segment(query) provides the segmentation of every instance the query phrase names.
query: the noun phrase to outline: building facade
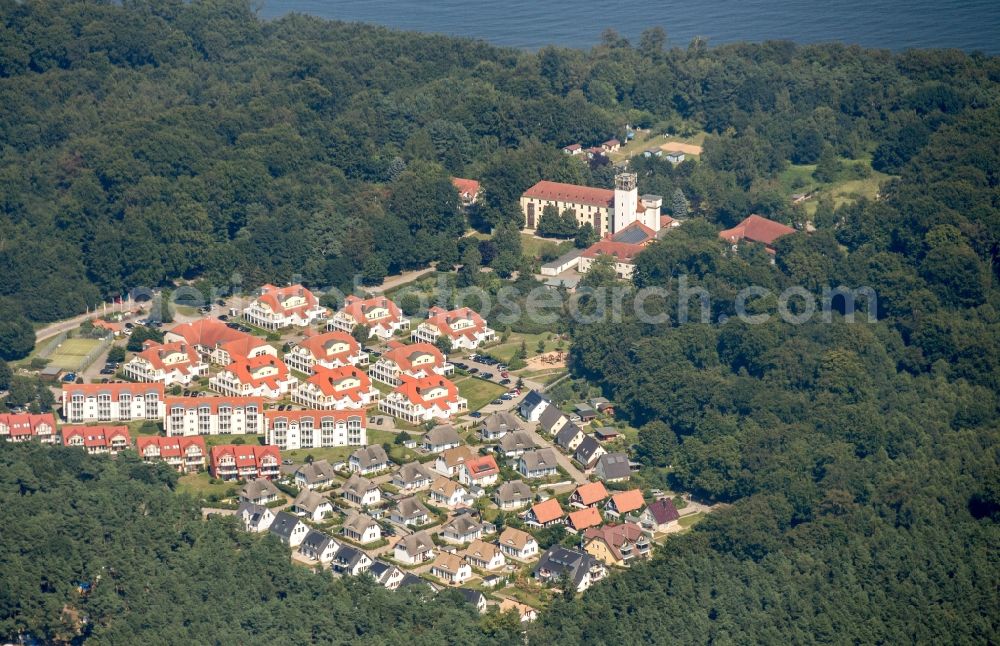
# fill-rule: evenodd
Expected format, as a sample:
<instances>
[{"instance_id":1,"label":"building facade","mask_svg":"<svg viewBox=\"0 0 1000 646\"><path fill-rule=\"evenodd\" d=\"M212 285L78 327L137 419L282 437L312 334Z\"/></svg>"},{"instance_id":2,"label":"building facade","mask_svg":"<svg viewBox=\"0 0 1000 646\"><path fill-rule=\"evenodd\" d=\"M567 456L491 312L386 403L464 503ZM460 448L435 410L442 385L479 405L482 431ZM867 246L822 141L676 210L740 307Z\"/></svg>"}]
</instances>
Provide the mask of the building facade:
<instances>
[{"instance_id":1,"label":"building facade","mask_svg":"<svg viewBox=\"0 0 1000 646\"><path fill-rule=\"evenodd\" d=\"M367 446L367 418L362 412L354 411L314 410L291 410L287 411L269 410L264 412L264 422L267 444L277 446L283 450L293 450L305 448L319 448L343 446Z\"/></svg>"},{"instance_id":2,"label":"building facade","mask_svg":"<svg viewBox=\"0 0 1000 646\"><path fill-rule=\"evenodd\" d=\"M162 420L164 416L164 385L160 383L109 383L107 384L64 384L62 390L62 415L71 424L91 422L123 422L139 420Z\"/></svg>"},{"instance_id":3,"label":"building facade","mask_svg":"<svg viewBox=\"0 0 1000 646\"><path fill-rule=\"evenodd\" d=\"M259 434L264 432L264 410L263 399L258 397L167 397L165 407L164 431L168 437L182 436Z\"/></svg>"}]
</instances>

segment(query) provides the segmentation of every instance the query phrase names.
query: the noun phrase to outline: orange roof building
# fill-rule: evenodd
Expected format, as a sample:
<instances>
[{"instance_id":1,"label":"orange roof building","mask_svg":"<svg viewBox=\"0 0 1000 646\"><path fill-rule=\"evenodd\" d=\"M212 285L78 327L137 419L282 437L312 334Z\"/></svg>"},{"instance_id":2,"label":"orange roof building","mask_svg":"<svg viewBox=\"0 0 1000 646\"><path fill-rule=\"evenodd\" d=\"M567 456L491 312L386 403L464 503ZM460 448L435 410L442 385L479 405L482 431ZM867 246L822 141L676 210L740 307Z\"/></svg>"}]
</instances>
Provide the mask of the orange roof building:
<instances>
[{"instance_id":1,"label":"orange roof building","mask_svg":"<svg viewBox=\"0 0 1000 646\"><path fill-rule=\"evenodd\" d=\"M203 362L195 347L183 341L160 344L150 339L143 343L143 350L132 357L123 367L125 376L131 380L143 382L158 382L168 386L176 384L187 386L193 381L208 374L208 365Z\"/></svg>"},{"instance_id":2,"label":"orange roof building","mask_svg":"<svg viewBox=\"0 0 1000 646\"><path fill-rule=\"evenodd\" d=\"M239 357L210 379L209 384L212 389L224 395L240 397L263 397L269 399L279 399L285 394L291 392L299 380L289 373L289 369L281 359L268 354L263 354L247 358Z\"/></svg>"},{"instance_id":3,"label":"orange roof building","mask_svg":"<svg viewBox=\"0 0 1000 646\"><path fill-rule=\"evenodd\" d=\"M380 410L400 418L410 423L418 424L425 421L446 420L467 410L468 404L466 399L460 396L454 383L443 377L435 375L418 379L404 378L402 382L393 392L382 399L379 404Z\"/></svg>"},{"instance_id":4,"label":"orange roof building","mask_svg":"<svg viewBox=\"0 0 1000 646\"><path fill-rule=\"evenodd\" d=\"M591 507L596 505L608 497L608 493L603 483L599 481L582 485L574 491L569 500L572 505L583 507Z\"/></svg>"},{"instance_id":5,"label":"orange roof building","mask_svg":"<svg viewBox=\"0 0 1000 646\"><path fill-rule=\"evenodd\" d=\"M325 410L360 410L379 401L379 391L373 387L368 374L356 366L349 365L336 368L326 368L314 367L314 374L296 387L292 394L292 399L295 403L311 408Z\"/></svg>"},{"instance_id":6,"label":"orange roof building","mask_svg":"<svg viewBox=\"0 0 1000 646\"><path fill-rule=\"evenodd\" d=\"M44 443L55 443L58 439L56 435L56 424L53 413L37 414L23 413L19 414L11 413L0 414L0 441L21 442L36 439Z\"/></svg>"},{"instance_id":7,"label":"orange roof building","mask_svg":"<svg viewBox=\"0 0 1000 646\"><path fill-rule=\"evenodd\" d=\"M469 485L475 485L483 487L494 485L498 481L500 471L494 456L490 455L484 456L480 456L467 460L458 468L459 480L462 484Z\"/></svg>"},{"instance_id":8,"label":"orange roof building","mask_svg":"<svg viewBox=\"0 0 1000 646\"><path fill-rule=\"evenodd\" d=\"M119 426L64 426L61 430L64 446L84 448L88 454L115 454L130 447L131 440L127 426L121 425Z\"/></svg>"},{"instance_id":9,"label":"orange roof building","mask_svg":"<svg viewBox=\"0 0 1000 646\"><path fill-rule=\"evenodd\" d=\"M328 329L352 333L356 326L363 325L369 328L369 337L376 336L383 339L389 339L397 332L410 329L410 320L404 317L399 307L392 301L384 296L380 296L364 299L351 295L346 298L343 307L332 316L328 324Z\"/></svg>"},{"instance_id":10,"label":"orange roof building","mask_svg":"<svg viewBox=\"0 0 1000 646\"><path fill-rule=\"evenodd\" d=\"M419 325L411 334L411 339L416 342L424 342L434 344L442 336L449 339L454 350L463 349L476 349L482 344L491 342L496 339L495 331L488 327L483 317L469 307L464 307L449 311L439 307L432 307L428 312L427 320Z\"/></svg>"},{"instance_id":11,"label":"orange roof building","mask_svg":"<svg viewBox=\"0 0 1000 646\"><path fill-rule=\"evenodd\" d=\"M793 228L755 214L747 217L735 227L720 232L719 237L735 246L744 239L765 245L773 254L773 245L776 240L797 231Z\"/></svg>"},{"instance_id":12,"label":"orange roof building","mask_svg":"<svg viewBox=\"0 0 1000 646\"><path fill-rule=\"evenodd\" d=\"M280 450L274 446L244 445L218 445L211 448L210 453L210 472L213 477L225 480L239 479L248 480L256 478L263 478L270 479L279 475L281 459Z\"/></svg>"},{"instance_id":13,"label":"orange roof building","mask_svg":"<svg viewBox=\"0 0 1000 646\"><path fill-rule=\"evenodd\" d=\"M367 446L367 418L363 411L355 410L295 410L281 411L273 409L264 412L267 444L277 446L283 450L293 450L303 448L316 448L342 446Z\"/></svg>"},{"instance_id":14,"label":"orange roof building","mask_svg":"<svg viewBox=\"0 0 1000 646\"><path fill-rule=\"evenodd\" d=\"M141 420L162 420L164 415L164 383L141 383L116 382L103 384L62 384L62 412L64 419L73 424L92 422L113 422Z\"/></svg>"},{"instance_id":15,"label":"orange roof building","mask_svg":"<svg viewBox=\"0 0 1000 646\"><path fill-rule=\"evenodd\" d=\"M200 436L186 437L141 436L136 438L136 449L145 462L155 462L162 461L172 466L181 473L196 472L204 469L206 464L207 452L204 438Z\"/></svg>"},{"instance_id":16,"label":"orange roof building","mask_svg":"<svg viewBox=\"0 0 1000 646\"><path fill-rule=\"evenodd\" d=\"M622 516L639 510L645 505L641 490L637 489L633 489L627 491L614 494L605 506L606 513L614 517Z\"/></svg>"},{"instance_id":17,"label":"orange roof building","mask_svg":"<svg viewBox=\"0 0 1000 646\"><path fill-rule=\"evenodd\" d=\"M597 508L593 507L586 507L586 508L576 511L570 513L567 518L567 525L572 529L579 532L591 527L599 526L603 520Z\"/></svg>"},{"instance_id":18,"label":"orange roof building","mask_svg":"<svg viewBox=\"0 0 1000 646\"><path fill-rule=\"evenodd\" d=\"M545 527L563 522L565 514L558 500L554 498L550 498L541 502L537 503L524 513L524 518L527 525L539 527Z\"/></svg>"},{"instance_id":19,"label":"orange roof building","mask_svg":"<svg viewBox=\"0 0 1000 646\"><path fill-rule=\"evenodd\" d=\"M311 291L298 284L282 288L267 284L260 288L258 295L243 312L243 318L252 324L267 330L275 330L287 327L305 327L328 316L330 311L319 305L318 300Z\"/></svg>"},{"instance_id":20,"label":"orange roof building","mask_svg":"<svg viewBox=\"0 0 1000 646\"><path fill-rule=\"evenodd\" d=\"M480 192L480 184L477 180L453 177L451 182L458 192L461 203L466 206L476 202Z\"/></svg>"},{"instance_id":21,"label":"orange roof building","mask_svg":"<svg viewBox=\"0 0 1000 646\"><path fill-rule=\"evenodd\" d=\"M361 350L360 345L351 334L340 331L333 331L320 334L315 334L308 336L283 356L285 363L291 368L306 373L312 373L314 366L331 369L347 366L363 366L368 365L369 355Z\"/></svg>"},{"instance_id":22,"label":"orange roof building","mask_svg":"<svg viewBox=\"0 0 1000 646\"><path fill-rule=\"evenodd\" d=\"M277 350L260 338L228 327L225 323L213 318L205 318L193 322L177 325L165 334L164 339L165 343L183 341L192 346L203 356L207 356L212 363L225 366L239 358L252 358L259 355L266 354L277 357Z\"/></svg>"},{"instance_id":23,"label":"orange roof building","mask_svg":"<svg viewBox=\"0 0 1000 646\"><path fill-rule=\"evenodd\" d=\"M434 344L426 342L418 342L407 345L392 339L388 344L389 348L369 370L370 376L374 379L392 386L399 386L404 379L421 379L434 376L448 376L454 372L454 366L446 361L445 357Z\"/></svg>"},{"instance_id":24,"label":"orange roof building","mask_svg":"<svg viewBox=\"0 0 1000 646\"><path fill-rule=\"evenodd\" d=\"M258 434L264 431L263 415L264 405L262 397L242 397L198 396L196 397L166 397L165 405L164 431L168 437L215 435Z\"/></svg>"}]
</instances>

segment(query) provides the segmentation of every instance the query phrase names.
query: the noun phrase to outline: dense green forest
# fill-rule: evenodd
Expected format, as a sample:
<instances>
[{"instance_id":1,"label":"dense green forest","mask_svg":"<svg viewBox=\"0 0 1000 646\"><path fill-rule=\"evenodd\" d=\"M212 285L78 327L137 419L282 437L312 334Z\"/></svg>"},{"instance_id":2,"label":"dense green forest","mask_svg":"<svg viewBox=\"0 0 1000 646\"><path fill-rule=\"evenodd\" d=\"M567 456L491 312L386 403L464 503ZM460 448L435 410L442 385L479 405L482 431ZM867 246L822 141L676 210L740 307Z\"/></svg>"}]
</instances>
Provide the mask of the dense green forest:
<instances>
[{"instance_id":1,"label":"dense green forest","mask_svg":"<svg viewBox=\"0 0 1000 646\"><path fill-rule=\"evenodd\" d=\"M885 52L835 45L801 47L788 43L666 48L657 29L631 44L610 33L592 50L511 51L473 42L293 16L264 23L240 2L0 2L0 160L0 204L5 228L0 260L3 331L71 314L121 289L201 276L221 283L238 271L247 285L301 275L310 286L343 285L358 271L368 276L471 257L504 275L517 265L516 197L539 178L608 185L612 170L566 158L561 145L602 141L630 125L707 129L703 159L674 166L651 159L635 159L641 191L685 198L693 219L639 256L635 286L675 286L680 275L711 293L712 323L652 325L638 321L571 327L573 373L600 385L639 431L639 458L668 485L732 505L668 544L655 559L546 611L528 633L529 643L812 643L991 642L1000 631L1000 528L1000 290L1000 60L953 51ZM193 503L171 493L172 476L125 460L86 459L72 451L1 447L0 491L0 594L0 634L66 635L78 610L101 641L284 641L462 643L512 640L510 629L443 602L433 604L295 570L279 549L248 539L220 520L202 524ZM816 231L779 240L774 260L752 244L728 253L715 234L753 212L802 225L778 176L792 162L835 175L870 159L872 167L897 177L883 186L879 200L820 205L813 219ZM871 286L878 293L877 323L832 319L748 325L732 318L735 293L751 284L769 289ZM466 225L446 178L453 174L482 179L485 195L470 224L499 227L494 250L484 255L457 239ZM87 598L77 595L74 582L101 574L103 580ZM751 301L755 313L774 313L773 299Z\"/></svg>"}]
</instances>

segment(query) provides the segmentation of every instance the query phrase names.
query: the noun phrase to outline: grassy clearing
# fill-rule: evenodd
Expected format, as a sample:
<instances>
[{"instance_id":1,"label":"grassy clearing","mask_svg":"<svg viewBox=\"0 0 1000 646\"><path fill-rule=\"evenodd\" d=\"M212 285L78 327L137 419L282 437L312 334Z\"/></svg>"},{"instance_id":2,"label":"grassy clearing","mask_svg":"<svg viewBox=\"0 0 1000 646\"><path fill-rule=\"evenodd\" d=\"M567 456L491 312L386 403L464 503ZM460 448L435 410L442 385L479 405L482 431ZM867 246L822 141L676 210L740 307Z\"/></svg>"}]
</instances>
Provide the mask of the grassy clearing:
<instances>
[{"instance_id":1,"label":"grassy clearing","mask_svg":"<svg viewBox=\"0 0 1000 646\"><path fill-rule=\"evenodd\" d=\"M791 195L798 193L813 193L814 197L803 204L806 214L811 216L815 213L819 194L826 194L832 197L836 206L862 198L874 199L878 193L880 185L893 177L873 170L868 159L850 160L842 159L845 169L844 178L830 184L819 183L811 175L816 170L816 165L790 165L778 177L778 181L784 191ZM866 166L871 172L870 176L862 178L851 177L850 166Z\"/></svg>"},{"instance_id":2,"label":"grassy clearing","mask_svg":"<svg viewBox=\"0 0 1000 646\"><path fill-rule=\"evenodd\" d=\"M497 384L473 377L465 377L454 381L457 387L460 395L468 400L468 410L473 411L478 410L507 391L504 387Z\"/></svg>"},{"instance_id":3,"label":"grassy clearing","mask_svg":"<svg viewBox=\"0 0 1000 646\"><path fill-rule=\"evenodd\" d=\"M706 516L706 514L702 512L697 512L697 513L681 517L678 522L683 528L690 528L703 520Z\"/></svg>"},{"instance_id":4,"label":"grassy clearing","mask_svg":"<svg viewBox=\"0 0 1000 646\"><path fill-rule=\"evenodd\" d=\"M554 245L558 248L558 254L561 255L569 251L573 246L573 240L562 240L546 238L540 238L530 234L525 234L521 233L522 245L522 251L523 255L533 258L540 258L543 247Z\"/></svg>"},{"instance_id":5,"label":"grassy clearing","mask_svg":"<svg viewBox=\"0 0 1000 646\"><path fill-rule=\"evenodd\" d=\"M670 143L679 143L702 146L707 133L700 132L690 137L682 137L657 134L651 131L637 133L633 140L624 145L618 152L612 153L608 157L614 162L619 162L639 155L647 149L657 147ZM689 158L698 158L698 155L688 155Z\"/></svg>"},{"instance_id":6,"label":"grassy clearing","mask_svg":"<svg viewBox=\"0 0 1000 646\"><path fill-rule=\"evenodd\" d=\"M231 482L214 484L210 482L210 475L206 472L188 474L181 476L178 481L177 492L189 494L199 499L202 499L214 494L221 498L226 496L227 492L231 489L236 488L236 484Z\"/></svg>"},{"instance_id":7,"label":"grassy clearing","mask_svg":"<svg viewBox=\"0 0 1000 646\"><path fill-rule=\"evenodd\" d=\"M487 348L486 352L508 364L524 341L529 358L538 355L537 349L538 341L541 340L545 342L545 352L556 351L559 340L556 334L548 333L532 334L512 333L506 342ZM563 342L564 349L567 343Z\"/></svg>"}]
</instances>

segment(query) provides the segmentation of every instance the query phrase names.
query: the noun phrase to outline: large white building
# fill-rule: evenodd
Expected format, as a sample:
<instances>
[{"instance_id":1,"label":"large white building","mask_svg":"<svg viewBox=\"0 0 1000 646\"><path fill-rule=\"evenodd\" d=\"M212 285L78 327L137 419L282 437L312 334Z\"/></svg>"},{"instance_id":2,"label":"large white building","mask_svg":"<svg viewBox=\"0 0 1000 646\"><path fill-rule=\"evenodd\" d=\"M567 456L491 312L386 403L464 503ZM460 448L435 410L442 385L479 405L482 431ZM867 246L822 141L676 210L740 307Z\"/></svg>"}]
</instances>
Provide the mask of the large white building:
<instances>
[{"instance_id":1,"label":"large white building","mask_svg":"<svg viewBox=\"0 0 1000 646\"><path fill-rule=\"evenodd\" d=\"M406 378L419 379L433 375L446 376L454 373L454 366L446 361L444 356L436 346L425 342L407 345L396 341L389 341L389 348L369 370L371 378L392 386L398 386Z\"/></svg>"},{"instance_id":2,"label":"large white building","mask_svg":"<svg viewBox=\"0 0 1000 646\"><path fill-rule=\"evenodd\" d=\"M383 339L390 339L396 332L409 329L410 320L404 317L400 309L394 302L383 296L378 296L367 299L363 299L352 295L346 298L342 308L332 316L327 326L329 330L336 330L351 333L357 325L367 326L369 330L369 337L376 336Z\"/></svg>"},{"instance_id":3,"label":"large white building","mask_svg":"<svg viewBox=\"0 0 1000 646\"><path fill-rule=\"evenodd\" d=\"M288 368L280 358L264 354L248 359L239 359L228 365L209 380L210 388L224 395L237 396L257 396L272 399L278 399L293 389L298 382L297 378L290 374Z\"/></svg>"},{"instance_id":4,"label":"large white building","mask_svg":"<svg viewBox=\"0 0 1000 646\"><path fill-rule=\"evenodd\" d=\"M167 397L165 405L164 431L167 436L183 436L245 434L259 434L264 432L264 409L263 400L258 397Z\"/></svg>"},{"instance_id":5,"label":"large white building","mask_svg":"<svg viewBox=\"0 0 1000 646\"><path fill-rule=\"evenodd\" d=\"M162 344L149 340L143 344L143 350L135 355L124 366L124 373L127 379L143 382L158 382L168 386L176 384L187 386L193 381L208 374L208 364L204 363L196 349L184 341Z\"/></svg>"},{"instance_id":6,"label":"large white building","mask_svg":"<svg viewBox=\"0 0 1000 646\"><path fill-rule=\"evenodd\" d=\"M380 401L379 407L382 411L414 424L436 420L446 420L467 410L467 400L459 395L457 387L448 379L436 375L417 379L405 379L395 390Z\"/></svg>"},{"instance_id":7,"label":"large white building","mask_svg":"<svg viewBox=\"0 0 1000 646\"><path fill-rule=\"evenodd\" d=\"M354 366L345 366L336 369L315 368L315 374L297 386L292 393L292 401L309 408L328 410L360 410L378 401L379 391L372 386L369 376L359 368Z\"/></svg>"},{"instance_id":8,"label":"large white building","mask_svg":"<svg viewBox=\"0 0 1000 646\"><path fill-rule=\"evenodd\" d=\"M308 374L313 372L313 366L332 369L350 365L355 366L364 366L368 364L369 358L368 354L362 351L359 344L349 333L340 331L333 331L307 337L284 355L284 361L291 368Z\"/></svg>"},{"instance_id":9,"label":"large white building","mask_svg":"<svg viewBox=\"0 0 1000 646\"><path fill-rule=\"evenodd\" d=\"M590 224L599 237L618 232L633 222L640 222L657 232L661 227L662 197L653 195L638 196L636 173L621 173L615 176L615 190L581 186L542 180L523 193L520 202L526 230L532 232L537 229L544 207L552 205L561 213L567 209L573 211L579 225Z\"/></svg>"},{"instance_id":10,"label":"large white building","mask_svg":"<svg viewBox=\"0 0 1000 646\"><path fill-rule=\"evenodd\" d=\"M67 422L74 424L90 422L124 422L136 420L162 420L164 415L164 385L160 383L108 383L106 384L64 384L62 391L62 413Z\"/></svg>"},{"instance_id":11,"label":"large white building","mask_svg":"<svg viewBox=\"0 0 1000 646\"><path fill-rule=\"evenodd\" d=\"M286 450L346 446L363 446L367 445L366 420L365 413L358 411L311 410L291 410L287 411L269 410L264 413L267 444L277 446L282 450Z\"/></svg>"},{"instance_id":12,"label":"large white building","mask_svg":"<svg viewBox=\"0 0 1000 646\"><path fill-rule=\"evenodd\" d=\"M428 312L427 320L421 323L411 334L411 339L416 342L436 343L439 338L443 336L449 339L454 350L464 349L473 350L483 344L493 342L496 338L495 331L488 327L483 317L469 307L464 307L450 311L437 307L432 307Z\"/></svg>"},{"instance_id":13,"label":"large white building","mask_svg":"<svg viewBox=\"0 0 1000 646\"><path fill-rule=\"evenodd\" d=\"M228 327L225 323L213 318L207 318L188 323L177 325L164 335L165 343L184 342L194 347L204 359L212 363L225 366L240 358L251 359L262 355L277 356L277 350L263 339Z\"/></svg>"},{"instance_id":14,"label":"large white building","mask_svg":"<svg viewBox=\"0 0 1000 646\"><path fill-rule=\"evenodd\" d=\"M329 310L319 305L318 300L310 291L301 285L297 285L281 288L268 284L260 288L260 293L243 312L243 318L250 323L267 330L275 330L292 326L305 327L319 320L325 319L329 314Z\"/></svg>"}]
</instances>

